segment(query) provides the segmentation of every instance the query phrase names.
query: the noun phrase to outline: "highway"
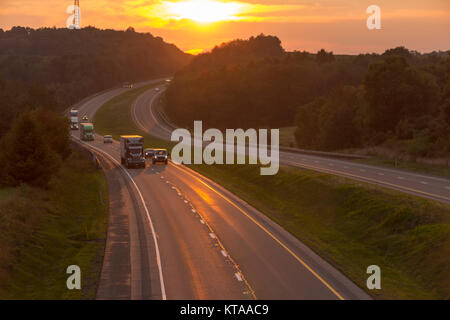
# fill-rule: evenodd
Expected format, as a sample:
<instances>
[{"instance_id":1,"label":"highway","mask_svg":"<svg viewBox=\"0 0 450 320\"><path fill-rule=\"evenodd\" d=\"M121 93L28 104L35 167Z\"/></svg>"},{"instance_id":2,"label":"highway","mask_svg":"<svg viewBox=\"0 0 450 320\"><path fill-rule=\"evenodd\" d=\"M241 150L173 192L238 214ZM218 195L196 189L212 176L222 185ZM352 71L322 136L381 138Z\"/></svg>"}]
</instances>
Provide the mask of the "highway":
<instances>
[{"instance_id":1,"label":"highway","mask_svg":"<svg viewBox=\"0 0 450 320\"><path fill-rule=\"evenodd\" d=\"M393 189L414 195L431 199L447 203L450 203L450 180L445 178L438 177L378 166L367 165L355 162L302 154L291 152L280 151L280 164L289 166L309 169L370 183ZM154 89L146 92L139 97L132 106L132 116L138 126L153 135L166 140L170 140L170 136L175 126L167 121L163 113L158 110L156 97L164 92L164 86L161 86L158 91Z\"/></svg>"},{"instance_id":2,"label":"highway","mask_svg":"<svg viewBox=\"0 0 450 320\"><path fill-rule=\"evenodd\" d=\"M94 142L81 142L98 155L106 172L110 194L110 213L107 246L98 295L98 299L371 299L366 293L337 270L291 235L260 212L212 181L181 165L147 165L146 169L126 169L120 165L119 143L104 144L102 137L97 136ZM112 98L129 89L118 88L95 96L77 106L81 116L87 114L91 120L99 107ZM161 91L149 90L136 100L132 110L143 113L149 104ZM78 141L78 131L72 131L73 139ZM149 118L138 113L137 117L144 121ZM365 273L367 266L361 266L361 272Z\"/></svg>"}]
</instances>

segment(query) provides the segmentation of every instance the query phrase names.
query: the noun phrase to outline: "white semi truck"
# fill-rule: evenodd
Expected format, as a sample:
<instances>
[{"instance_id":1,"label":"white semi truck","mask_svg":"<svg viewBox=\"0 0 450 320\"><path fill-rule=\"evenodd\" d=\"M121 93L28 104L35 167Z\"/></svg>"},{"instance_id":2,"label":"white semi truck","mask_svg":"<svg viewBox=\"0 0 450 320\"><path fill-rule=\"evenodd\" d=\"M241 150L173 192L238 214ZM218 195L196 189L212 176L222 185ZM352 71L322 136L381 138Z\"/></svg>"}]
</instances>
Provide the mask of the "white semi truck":
<instances>
[{"instance_id":1,"label":"white semi truck","mask_svg":"<svg viewBox=\"0 0 450 320\"><path fill-rule=\"evenodd\" d=\"M70 126L71 130L78 130L79 128L78 110L73 109L71 110L70 111Z\"/></svg>"}]
</instances>

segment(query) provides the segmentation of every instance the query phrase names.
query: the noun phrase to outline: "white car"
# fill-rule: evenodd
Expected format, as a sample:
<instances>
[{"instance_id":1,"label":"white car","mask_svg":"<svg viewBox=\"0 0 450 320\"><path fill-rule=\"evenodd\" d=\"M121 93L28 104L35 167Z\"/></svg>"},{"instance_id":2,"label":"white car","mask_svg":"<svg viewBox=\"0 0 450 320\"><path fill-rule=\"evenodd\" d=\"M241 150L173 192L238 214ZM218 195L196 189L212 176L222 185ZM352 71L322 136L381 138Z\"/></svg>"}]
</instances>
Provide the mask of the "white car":
<instances>
[{"instance_id":1,"label":"white car","mask_svg":"<svg viewBox=\"0 0 450 320\"><path fill-rule=\"evenodd\" d=\"M113 139L111 135L105 135L104 137L104 141L105 145L107 143L113 143Z\"/></svg>"}]
</instances>

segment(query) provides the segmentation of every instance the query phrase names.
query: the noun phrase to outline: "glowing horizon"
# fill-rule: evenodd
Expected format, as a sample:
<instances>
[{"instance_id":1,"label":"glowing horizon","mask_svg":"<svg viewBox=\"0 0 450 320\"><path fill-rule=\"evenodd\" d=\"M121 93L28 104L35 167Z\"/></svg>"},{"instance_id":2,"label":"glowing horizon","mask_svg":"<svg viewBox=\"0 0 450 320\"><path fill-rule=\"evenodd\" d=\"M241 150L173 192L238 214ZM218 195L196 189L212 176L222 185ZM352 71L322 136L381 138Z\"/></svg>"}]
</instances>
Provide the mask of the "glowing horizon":
<instances>
[{"instance_id":1,"label":"glowing horizon","mask_svg":"<svg viewBox=\"0 0 450 320\"><path fill-rule=\"evenodd\" d=\"M382 52L387 49L400 45L422 52L450 49L450 40L445 31L450 29L450 0L430 0L425 3L419 0L411 0L406 3L400 0L377 0L382 12L382 30L368 31L365 22L367 18L366 9L369 4L364 1L348 0L179 0L80 0L83 26L91 25L99 28L124 30L132 26L139 32L149 32L177 45L181 50L195 54L209 50L216 45L238 38L246 38L262 33L278 36L287 50L305 50L314 52L322 48L340 53ZM47 26L65 27L68 16L66 10L73 0L2 0L0 4L0 28L9 29L13 26L19 25L37 28Z\"/></svg>"}]
</instances>

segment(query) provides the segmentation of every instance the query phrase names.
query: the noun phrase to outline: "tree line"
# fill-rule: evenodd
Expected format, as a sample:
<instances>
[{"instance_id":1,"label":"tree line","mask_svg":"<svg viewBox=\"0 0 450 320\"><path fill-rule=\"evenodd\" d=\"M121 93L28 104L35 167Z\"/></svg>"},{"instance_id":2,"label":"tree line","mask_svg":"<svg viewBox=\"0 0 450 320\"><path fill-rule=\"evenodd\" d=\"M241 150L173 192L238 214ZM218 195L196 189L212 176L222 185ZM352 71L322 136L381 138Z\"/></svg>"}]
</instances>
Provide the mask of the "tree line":
<instances>
[{"instance_id":1,"label":"tree line","mask_svg":"<svg viewBox=\"0 0 450 320\"><path fill-rule=\"evenodd\" d=\"M9 30L0 32L0 73L4 78L29 84L36 83L42 84L54 92L61 108L66 108L86 96L117 85L127 81L134 82L160 76L168 75L173 73L189 61L190 55L185 54L174 45L164 42L162 38L156 37L149 33L139 33L130 28L125 31L107 30L102 30L92 27L87 27L80 30L71 30L64 28L45 28L35 29L23 27L14 27Z\"/></svg>"},{"instance_id":2,"label":"tree line","mask_svg":"<svg viewBox=\"0 0 450 320\"><path fill-rule=\"evenodd\" d=\"M153 36L149 33L136 33L132 27L125 31L101 30L92 27L76 30L49 28L36 29L20 27L14 27L10 30L4 31L0 29L0 111L2 115L0 119L0 184L14 186L24 183L44 187L48 184L52 176L57 173L60 165L70 154L69 139L70 135L68 120L62 112L76 102L93 93L121 84L126 81L133 82L171 74L189 61L190 57L175 46L164 42L162 38Z\"/></svg>"},{"instance_id":3,"label":"tree line","mask_svg":"<svg viewBox=\"0 0 450 320\"><path fill-rule=\"evenodd\" d=\"M12 112L5 112L1 120L0 157L0 185L15 186L25 183L40 187L46 187L53 175L57 173L59 166L71 153L69 142L70 137L68 120L59 112L55 97L43 85L31 85L19 84L0 79L0 107L2 111L10 110Z\"/></svg>"},{"instance_id":4,"label":"tree line","mask_svg":"<svg viewBox=\"0 0 450 320\"><path fill-rule=\"evenodd\" d=\"M390 140L410 140L410 153L419 156L432 156L447 155L450 151L449 111L450 99L450 61L449 52L437 52L423 54L400 47L387 50L382 54L336 55L323 49L316 53L284 51L277 37L260 35L246 40L233 41L214 48L211 52L195 57L192 62L177 73L167 92L166 99L167 112L174 122L187 127L192 126L193 120L203 120L206 126L223 129L239 127L247 128L296 126L296 144L301 148L325 150L337 150L378 145Z\"/></svg>"}]
</instances>

